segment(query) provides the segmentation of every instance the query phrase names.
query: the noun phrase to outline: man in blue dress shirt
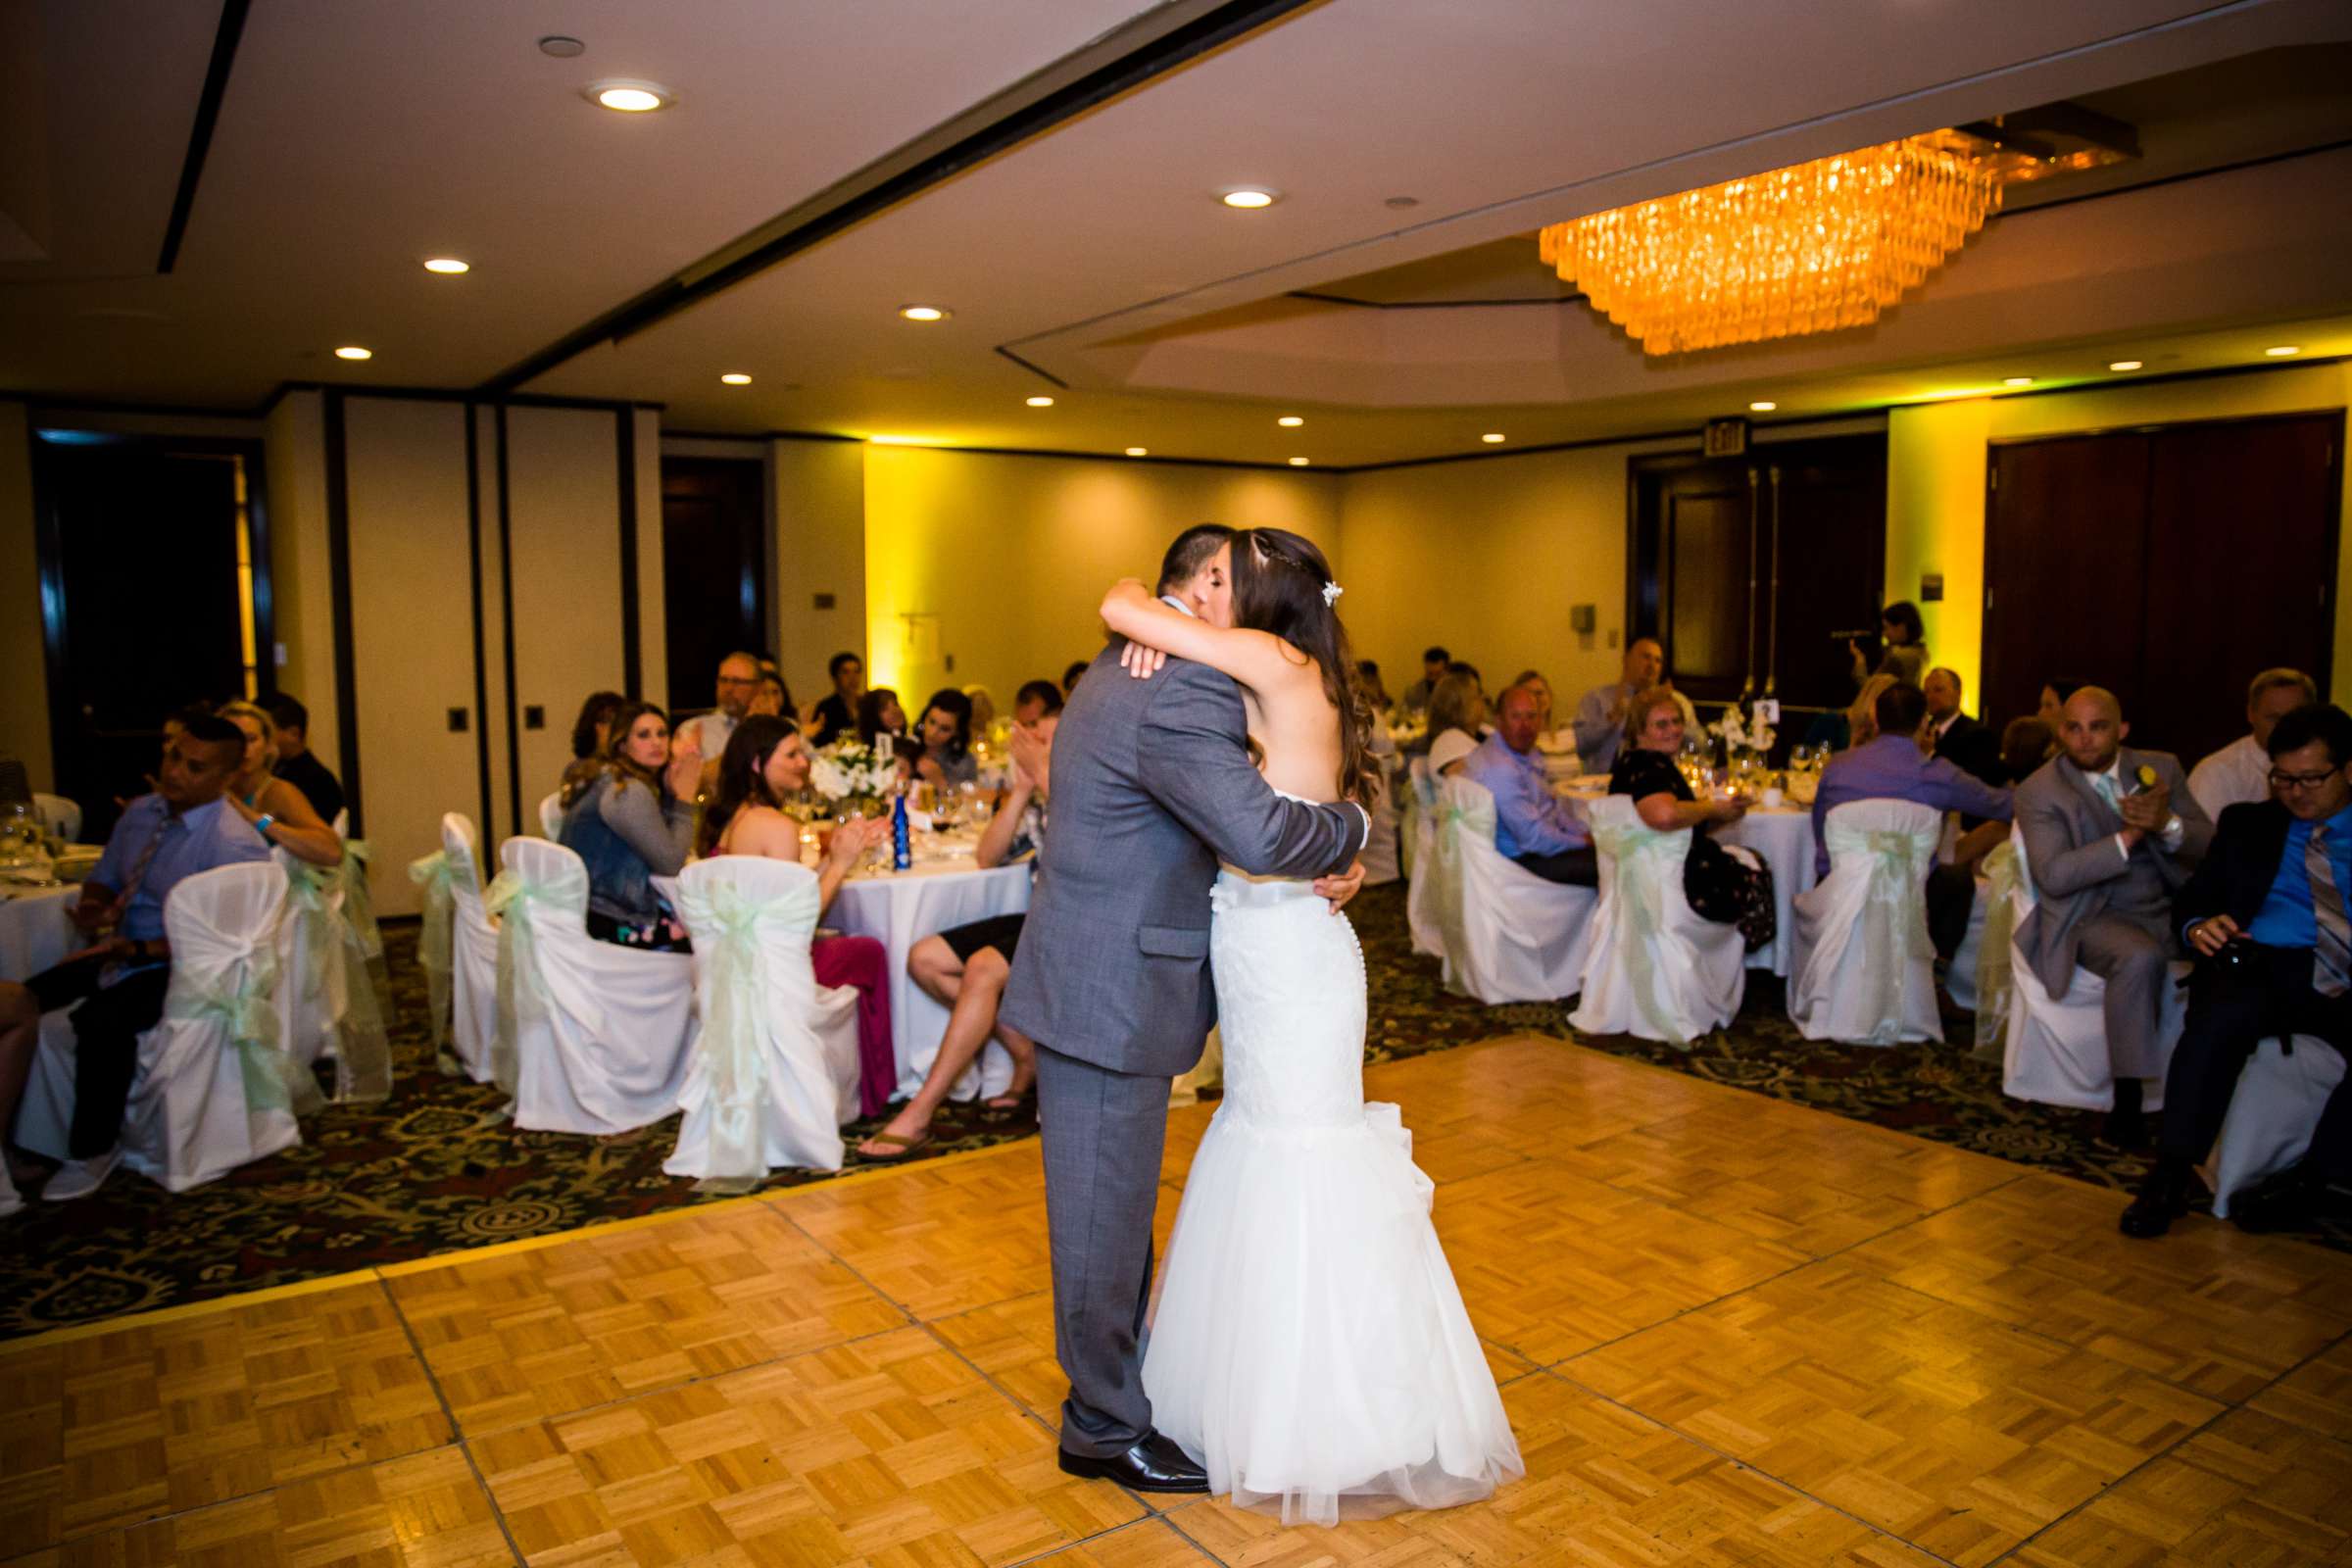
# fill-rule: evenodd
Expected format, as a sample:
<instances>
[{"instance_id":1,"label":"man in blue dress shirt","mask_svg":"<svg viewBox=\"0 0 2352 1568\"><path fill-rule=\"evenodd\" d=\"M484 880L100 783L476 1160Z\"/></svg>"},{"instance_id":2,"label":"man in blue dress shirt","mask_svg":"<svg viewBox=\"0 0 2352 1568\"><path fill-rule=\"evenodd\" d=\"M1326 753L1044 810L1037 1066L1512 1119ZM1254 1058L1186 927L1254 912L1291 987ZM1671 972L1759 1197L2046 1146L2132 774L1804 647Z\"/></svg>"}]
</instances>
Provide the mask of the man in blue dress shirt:
<instances>
[{"instance_id":1,"label":"man in blue dress shirt","mask_svg":"<svg viewBox=\"0 0 2352 1568\"><path fill-rule=\"evenodd\" d=\"M1821 775L1812 808L1817 877L1827 877L1830 865L1825 820L1835 807L1860 800L1896 799L2005 824L2012 818L2011 791L1985 784L1948 759L1932 755L1935 743L1928 701L1922 689L1897 682L1878 695L1874 709L1879 737L1836 756ZM1930 931L1937 954L1948 960L1964 939L1975 894L1971 858L1963 856L1961 863L1937 866L1930 877L1928 895Z\"/></svg>"},{"instance_id":2,"label":"man in blue dress shirt","mask_svg":"<svg viewBox=\"0 0 2352 1568\"><path fill-rule=\"evenodd\" d=\"M2280 717L2268 742L2272 799L2225 808L2207 857L2174 902L2175 928L2198 956L2184 1029L2169 1064L2157 1162L2120 1222L2126 1236L2161 1237L2184 1207L2191 1169L2205 1158L2219 1135L2241 1069L2260 1040L2298 1034L2317 1037L2340 1054L2352 1051L2352 926L2344 900L2352 882L2352 717L2338 708L2314 704ZM2302 1223L2325 1188L2352 1174L2352 1078L2331 1093L2303 1161L2230 1200L2231 1220L2252 1231Z\"/></svg>"},{"instance_id":3,"label":"man in blue dress shirt","mask_svg":"<svg viewBox=\"0 0 2352 1568\"><path fill-rule=\"evenodd\" d=\"M1487 789L1494 797L1496 811L1495 848L1505 858L1552 882L1589 886L1597 884L1597 862L1589 831L1550 791L1542 757L1535 750L1541 717L1538 696L1526 687L1513 687L1502 693L1497 710L1497 729L1464 760L1463 775Z\"/></svg>"},{"instance_id":4,"label":"man in blue dress shirt","mask_svg":"<svg viewBox=\"0 0 2352 1568\"><path fill-rule=\"evenodd\" d=\"M73 1018L75 1034L75 1101L68 1162L51 1177L42 1195L53 1201L84 1197L102 1184L118 1160L120 1127L135 1070L138 1036L160 1018L170 978L170 950L162 915L171 889L190 875L225 864L266 859L270 846L222 800L226 786L242 764L246 739L236 724L210 714L191 715L166 750L156 791L131 802L114 829L95 874L84 884L71 918L95 944L22 984L0 984L0 1127L13 1117L37 1042L41 1013L81 1003Z\"/></svg>"}]
</instances>

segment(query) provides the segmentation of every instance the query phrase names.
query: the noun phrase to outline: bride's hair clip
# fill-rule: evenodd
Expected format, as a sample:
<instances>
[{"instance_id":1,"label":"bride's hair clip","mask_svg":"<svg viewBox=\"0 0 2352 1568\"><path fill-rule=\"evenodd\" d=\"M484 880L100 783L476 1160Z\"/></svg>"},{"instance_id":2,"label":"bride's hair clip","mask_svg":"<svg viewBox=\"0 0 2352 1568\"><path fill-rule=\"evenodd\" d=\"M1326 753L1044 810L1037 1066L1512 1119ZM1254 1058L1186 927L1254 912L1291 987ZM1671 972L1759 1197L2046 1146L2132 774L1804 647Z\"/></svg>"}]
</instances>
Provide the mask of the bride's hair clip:
<instances>
[{"instance_id":1,"label":"bride's hair clip","mask_svg":"<svg viewBox=\"0 0 2352 1568\"><path fill-rule=\"evenodd\" d=\"M1321 593L1327 609L1332 607L1345 591L1342 586L1332 581L1326 581L1322 588Z\"/></svg>"}]
</instances>

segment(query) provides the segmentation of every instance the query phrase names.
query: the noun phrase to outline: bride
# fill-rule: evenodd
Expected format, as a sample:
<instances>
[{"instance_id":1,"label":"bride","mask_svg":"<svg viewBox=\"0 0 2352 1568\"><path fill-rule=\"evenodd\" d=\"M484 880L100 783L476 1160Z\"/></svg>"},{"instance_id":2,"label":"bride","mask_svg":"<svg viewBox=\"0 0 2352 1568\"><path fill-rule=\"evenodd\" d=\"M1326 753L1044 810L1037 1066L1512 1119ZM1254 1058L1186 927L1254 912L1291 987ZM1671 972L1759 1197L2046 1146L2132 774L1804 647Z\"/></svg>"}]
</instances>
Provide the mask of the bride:
<instances>
[{"instance_id":1,"label":"bride","mask_svg":"<svg viewBox=\"0 0 2352 1568\"><path fill-rule=\"evenodd\" d=\"M1524 1469L1498 1394L1430 1219L1433 1185L1413 1164L1396 1106L1362 1102L1366 980L1353 930L1300 880L1253 880L1228 867L1216 878L1210 950L1224 1054L1225 1095L1192 1163L1149 1330L1142 1374L1157 1426L1206 1469L1211 1490L1293 1522L1332 1523L1405 1507L1442 1508L1485 1497ZM1243 687L1252 747L1275 790L1308 802L1368 801L1374 787L1367 717L1348 682L1352 668L1324 557L1307 539L1275 528L1237 532L1230 545L1230 612L1213 624L1159 602L1133 579L1114 586L1102 604L1105 622L1132 642L1122 659L1132 676L1148 679L1170 655L1217 667Z\"/></svg>"}]
</instances>

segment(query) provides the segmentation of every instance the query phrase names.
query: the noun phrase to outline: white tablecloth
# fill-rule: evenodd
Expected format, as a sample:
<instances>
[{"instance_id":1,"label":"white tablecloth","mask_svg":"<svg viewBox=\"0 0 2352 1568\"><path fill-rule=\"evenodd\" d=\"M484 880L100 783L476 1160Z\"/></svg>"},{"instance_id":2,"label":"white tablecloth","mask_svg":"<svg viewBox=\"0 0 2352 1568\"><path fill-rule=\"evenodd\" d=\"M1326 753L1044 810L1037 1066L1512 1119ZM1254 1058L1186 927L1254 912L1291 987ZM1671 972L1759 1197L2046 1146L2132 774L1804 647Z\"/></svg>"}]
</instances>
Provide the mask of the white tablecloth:
<instances>
[{"instance_id":1,"label":"white tablecloth","mask_svg":"<svg viewBox=\"0 0 2352 1568\"><path fill-rule=\"evenodd\" d=\"M894 1049L899 1076L896 1098L908 1098L919 1088L937 1053L950 1014L906 975L908 952L924 937L989 917L1025 911L1030 900L1031 868L1026 862L981 870L967 858L919 863L909 871L858 874L843 883L822 923L845 934L874 936L888 949ZM974 1071L967 1071L955 1087L954 1099L1002 1093L1011 1078L1011 1059L1001 1045L991 1041Z\"/></svg>"},{"instance_id":2,"label":"white tablecloth","mask_svg":"<svg viewBox=\"0 0 2352 1568\"><path fill-rule=\"evenodd\" d=\"M21 982L56 963L68 953L88 944L68 920L68 913L79 898L79 884L24 890L10 889L0 901L0 981Z\"/></svg>"},{"instance_id":3,"label":"white tablecloth","mask_svg":"<svg viewBox=\"0 0 2352 1568\"><path fill-rule=\"evenodd\" d=\"M1777 930L1774 942L1746 956L1747 967L1768 969L1785 980L1792 968L1794 928L1793 900L1816 884L1814 837L1809 808L1787 806L1774 808L1753 807L1740 822L1713 833L1719 844L1743 846L1755 854L1772 869L1777 909ZM1586 789L1560 793L1581 817L1587 804L1606 791Z\"/></svg>"}]
</instances>

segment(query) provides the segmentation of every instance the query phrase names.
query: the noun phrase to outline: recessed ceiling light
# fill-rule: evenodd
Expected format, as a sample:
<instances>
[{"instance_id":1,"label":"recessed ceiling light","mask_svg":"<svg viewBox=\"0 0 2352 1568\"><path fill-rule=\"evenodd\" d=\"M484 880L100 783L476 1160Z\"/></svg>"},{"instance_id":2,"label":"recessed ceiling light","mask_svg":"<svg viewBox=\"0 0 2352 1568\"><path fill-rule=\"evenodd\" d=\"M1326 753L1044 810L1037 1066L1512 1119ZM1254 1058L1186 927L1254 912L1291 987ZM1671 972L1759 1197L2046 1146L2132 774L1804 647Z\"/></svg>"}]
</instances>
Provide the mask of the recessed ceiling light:
<instances>
[{"instance_id":1,"label":"recessed ceiling light","mask_svg":"<svg viewBox=\"0 0 2352 1568\"><path fill-rule=\"evenodd\" d=\"M1310 460L1302 456L1289 458L1288 462L1291 466L1304 466L1309 465Z\"/></svg>"},{"instance_id":2,"label":"recessed ceiling light","mask_svg":"<svg viewBox=\"0 0 2352 1568\"><path fill-rule=\"evenodd\" d=\"M1130 446L1125 449L1125 456L1141 458L1148 455L1148 449L1141 446Z\"/></svg>"},{"instance_id":3,"label":"recessed ceiling light","mask_svg":"<svg viewBox=\"0 0 2352 1568\"><path fill-rule=\"evenodd\" d=\"M1489 444L1500 444L1504 442L1506 437L1503 433L1495 432L1491 432L1481 435L1482 442Z\"/></svg>"},{"instance_id":4,"label":"recessed ceiling light","mask_svg":"<svg viewBox=\"0 0 2352 1568\"><path fill-rule=\"evenodd\" d=\"M426 259L422 264L427 271L445 275L458 275L470 271L469 264L462 260L444 257Z\"/></svg>"},{"instance_id":5,"label":"recessed ceiling light","mask_svg":"<svg viewBox=\"0 0 2352 1568\"><path fill-rule=\"evenodd\" d=\"M1025 400L1027 405L1032 408L1046 408L1054 406L1055 399L1047 395L1032 395Z\"/></svg>"},{"instance_id":6,"label":"recessed ceiling light","mask_svg":"<svg viewBox=\"0 0 2352 1568\"><path fill-rule=\"evenodd\" d=\"M1304 421L1302 416L1292 415L1278 417L1277 422L1279 426L1290 428L1301 426Z\"/></svg>"},{"instance_id":7,"label":"recessed ceiling light","mask_svg":"<svg viewBox=\"0 0 2352 1568\"><path fill-rule=\"evenodd\" d=\"M2295 356L2301 352L2300 347L2296 345L2279 345L2266 348L2264 352L2267 357L2278 358L2285 358Z\"/></svg>"},{"instance_id":8,"label":"recessed ceiling light","mask_svg":"<svg viewBox=\"0 0 2352 1568\"><path fill-rule=\"evenodd\" d=\"M559 34L551 34L537 39L538 49L553 58L576 58L585 52L585 43L576 37Z\"/></svg>"},{"instance_id":9,"label":"recessed ceiling light","mask_svg":"<svg viewBox=\"0 0 2352 1568\"><path fill-rule=\"evenodd\" d=\"M719 379L724 384L735 386L750 385L753 379L750 374L743 372L725 372L720 375Z\"/></svg>"},{"instance_id":10,"label":"recessed ceiling light","mask_svg":"<svg viewBox=\"0 0 2352 1568\"><path fill-rule=\"evenodd\" d=\"M348 361L366 361L371 359L372 351L365 347L357 346L342 346L333 350L335 357Z\"/></svg>"},{"instance_id":11,"label":"recessed ceiling light","mask_svg":"<svg viewBox=\"0 0 2352 1568\"><path fill-rule=\"evenodd\" d=\"M918 304L904 306L899 311L901 317L910 321L923 322L934 322L946 319L952 313L945 308Z\"/></svg>"},{"instance_id":12,"label":"recessed ceiling light","mask_svg":"<svg viewBox=\"0 0 2352 1568\"><path fill-rule=\"evenodd\" d=\"M2143 366L2143 362L2136 360L2120 360L2109 364L2108 368L2110 371L2119 372L2126 372L2140 369Z\"/></svg>"},{"instance_id":13,"label":"recessed ceiling light","mask_svg":"<svg viewBox=\"0 0 2352 1568\"><path fill-rule=\"evenodd\" d=\"M1241 210L1257 210L1269 207L1280 199L1280 193L1263 187L1245 186L1228 189L1219 193L1220 201L1230 208Z\"/></svg>"},{"instance_id":14,"label":"recessed ceiling light","mask_svg":"<svg viewBox=\"0 0 2352 1568\"><path fill-rule=\"evenodd\" d=\"M1777 408L1777 403L1769 400L1753 401L1748 406L1751 412L1774 412Z\"/></svg>"},{"instance_id":15,"label":"recessed ceiling light","mask_svg":"<svg viewBox=\"0 0 2352 1568\"><path fill-rule=\"evenodd\" d=\"M2034 377L2020 375L2004 378L2003 385L2007 387L2016 388L2033 385Z\"/></svg>"},{"instance_id":16,"label":"recessed ceiling light","mask_svg":"<svg viewBox=\"0 0 2352 1568\"><path fill-rule=\"evenodd\" d=\"M632 114L650 113L666 107L674 100L667 90L654 83L637 80L610 79L591 83L586 90L588 96L602 107L618 112Z\"/></svg>"}]
</instances>

